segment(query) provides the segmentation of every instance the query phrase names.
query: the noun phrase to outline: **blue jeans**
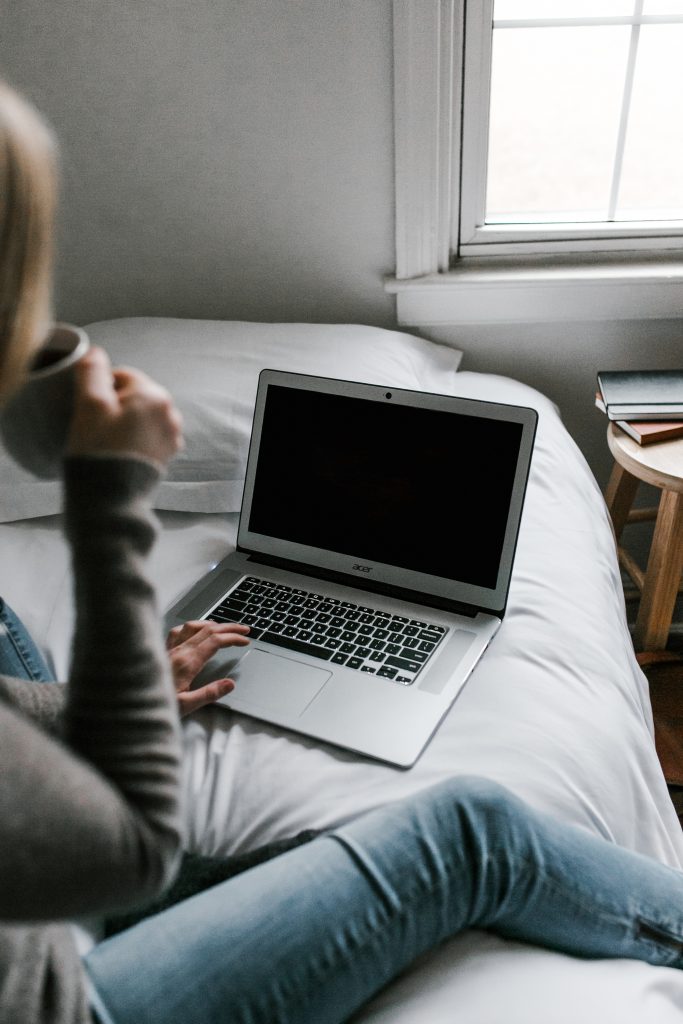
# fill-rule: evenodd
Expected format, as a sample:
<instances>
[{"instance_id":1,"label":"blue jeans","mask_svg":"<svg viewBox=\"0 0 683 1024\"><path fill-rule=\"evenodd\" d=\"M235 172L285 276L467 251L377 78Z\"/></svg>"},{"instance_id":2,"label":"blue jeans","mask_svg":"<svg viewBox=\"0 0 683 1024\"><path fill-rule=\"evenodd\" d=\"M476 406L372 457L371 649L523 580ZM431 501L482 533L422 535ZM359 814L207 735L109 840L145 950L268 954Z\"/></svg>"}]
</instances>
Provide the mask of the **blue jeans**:
<instances>
[{"instance_id":1,"label":"blue jeans","mask_svg":"<svg viewBox=\"0 0 683 1024\"><path fill-rule=\"evenodd\" d=\"M53 681L53 677L43 657L21 621L6 603L0 598L0 674L40 682Z\"/></svg>"},{"instance_id":2,"label":"blue jeans","mask_svg":"<svg viewBox=\"0 0 683 1024\"><path fill-rule=\"evenodd\" d=\"M623 957L682 968L683 964L683 874L541 814L496 783L474 777L458 776L370 813L153 916L99 944L84 962L94 988L95 1009L103 1024L330 1024L343 1021L420 954L464 929L474 927L581 957ZM49 682L50 672L22 623L5 603L0 605L0 673Z\"/></svg>"},{"instance_id":3,"label":"blue jeans","mask_svg":"<svg viewBox=\"0 0 683 1024\"><path fill-rule=\"evenodd\" d=\"M583 958L630 958L683 968L683 874L535 811L500 785L480 778L459 776L373 812L144 921L97 946L84 962L95 991L95 1009L103 1024L292 1024L329 1024L342 1022L423 952L464 929L474 927Z\"/></svg>"}]
</instances>

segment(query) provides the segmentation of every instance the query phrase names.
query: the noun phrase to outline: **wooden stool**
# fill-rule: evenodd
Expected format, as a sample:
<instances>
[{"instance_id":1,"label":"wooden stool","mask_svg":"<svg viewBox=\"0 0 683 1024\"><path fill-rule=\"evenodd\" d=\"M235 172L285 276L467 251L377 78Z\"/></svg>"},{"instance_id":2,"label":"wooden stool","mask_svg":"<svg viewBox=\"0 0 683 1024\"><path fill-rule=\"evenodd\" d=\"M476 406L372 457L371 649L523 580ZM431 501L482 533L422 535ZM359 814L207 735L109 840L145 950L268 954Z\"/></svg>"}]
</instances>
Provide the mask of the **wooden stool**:
<instances>
[{"instance_id":1,"label":"wooden stool","mask_svg":"<svg viewBox=\"0 0 683 1024\"><path fill-rule=\"evenodd\" d=\"M605 496L616 536L619 561L641 593L634 635L634 646L637 651L663 650L666 646L675 604L683 572L683 438L641 446L611 422L607 432L608 443L615 462ZM657 519L646 570L642 571L633 558L620 544L621 535L626 523ZM649 484L661 490L658 508L631 509L640 481Z\"/></svg>"},{"instance_id":2,"label":"wooden stool","mask_svg":"<svg viewBox=\"0 0 683 1024\"><path fill-rule=\"evenodd\" d=\"M637 659L648 681L653 716L655 745L670 796L681 824L683 827L683 655L668 651L650 651L637 654Z\"/></svg>"}]
</instances>

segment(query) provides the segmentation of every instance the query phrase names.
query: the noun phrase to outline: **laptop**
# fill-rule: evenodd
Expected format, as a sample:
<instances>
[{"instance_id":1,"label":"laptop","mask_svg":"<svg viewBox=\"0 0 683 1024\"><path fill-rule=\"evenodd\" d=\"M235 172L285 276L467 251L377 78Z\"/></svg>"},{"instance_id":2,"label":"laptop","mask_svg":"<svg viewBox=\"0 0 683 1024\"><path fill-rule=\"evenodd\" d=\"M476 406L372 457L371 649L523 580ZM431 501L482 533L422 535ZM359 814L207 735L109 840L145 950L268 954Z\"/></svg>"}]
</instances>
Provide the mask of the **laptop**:
<instances>
[{"instance_id":1,"label":"laptop","mask_svg":"<svg viewBox=\"0 0 683 1024\"><path fill-rule=\"evenodd\" d=\"M497 631L504 616L536 428L537 411L525 407L266 369L259 378L236 549L202 578L166 614L167 627L192 619L245 622L251 627L249 647L223 651L206 666L202 679L230 676L236 689L219 702L231 709L324 742L403 768L415 763Z\"/></svg>"}]
</instances>

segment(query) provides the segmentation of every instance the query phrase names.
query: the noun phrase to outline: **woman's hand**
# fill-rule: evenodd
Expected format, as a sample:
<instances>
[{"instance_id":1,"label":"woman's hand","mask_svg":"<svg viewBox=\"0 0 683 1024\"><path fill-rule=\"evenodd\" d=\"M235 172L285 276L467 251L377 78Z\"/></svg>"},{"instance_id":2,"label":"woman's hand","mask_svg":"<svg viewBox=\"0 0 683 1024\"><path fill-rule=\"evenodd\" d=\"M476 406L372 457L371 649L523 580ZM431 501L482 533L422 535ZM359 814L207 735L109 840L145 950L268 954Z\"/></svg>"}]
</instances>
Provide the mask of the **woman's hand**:
<instances>
[{"instance_id":1,"label":"woman's hand","mask_svg":"<svg viewBox=\"0 0 683 1024\"><path fill-rule=\"evenodd\" d=\"M190 621L171 630L166 641L177 695L179 714L183 717L208 704L213 703L234 689L234 681L228 678L221 678L195 689L190 689L195 678L212 656L222 649L233 646L243 647L248 645L249 626L235 623L219 623L207 621Z\"/></svg>"},{"instance_id":2,"label":"woman's hand","mask_svg":"<svg viewBox=\"0 0 683 1024\"><path fill-rule=\"evenodd\" d=\"M67 447L67 454L78 455L110 454L148 458L163 467L173 455L182 448L182 421L169 393L141 371L125 368L112 369L108 356L101 348L93 347L76 366L74 409Z\"/></svg>"}]
</instances>

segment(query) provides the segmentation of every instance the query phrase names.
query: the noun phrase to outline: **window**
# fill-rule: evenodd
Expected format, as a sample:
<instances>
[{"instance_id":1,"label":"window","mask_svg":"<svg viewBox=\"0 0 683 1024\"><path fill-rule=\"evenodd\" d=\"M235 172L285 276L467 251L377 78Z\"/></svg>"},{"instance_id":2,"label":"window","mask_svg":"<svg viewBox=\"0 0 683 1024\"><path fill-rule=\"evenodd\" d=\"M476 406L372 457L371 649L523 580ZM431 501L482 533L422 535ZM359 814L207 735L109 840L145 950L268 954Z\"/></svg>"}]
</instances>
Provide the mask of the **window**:
<instances>
[{"instance_id":1,"label":"window","mask_svg":"<svg viewBox=\"0 0 683 1024\"><path fill-rule=\"evenodd\" d=\"M455 324L648 319L680 319L683 311L683 67L683 0L393 0L396 209L396 270L385 288L396 295L398 323L429 327Z\"/></svg>"},{"instance_id":2,"label":"window","mask_svg":"<svg viewBox=\"0 0 683 1024\"><path fill-rule=\"evenodd\" d=\"M459 237L453 247L462 255L676 247L683 245L683 133L678 130L683 116L683 0L480 0L466 5L465 22L461 209Z\"/></svg>"}]
</instances>

